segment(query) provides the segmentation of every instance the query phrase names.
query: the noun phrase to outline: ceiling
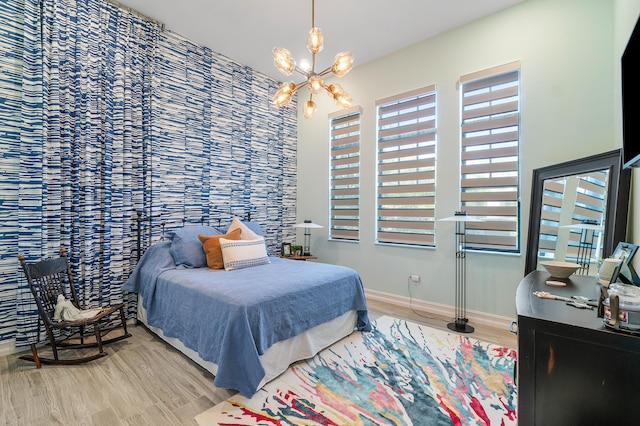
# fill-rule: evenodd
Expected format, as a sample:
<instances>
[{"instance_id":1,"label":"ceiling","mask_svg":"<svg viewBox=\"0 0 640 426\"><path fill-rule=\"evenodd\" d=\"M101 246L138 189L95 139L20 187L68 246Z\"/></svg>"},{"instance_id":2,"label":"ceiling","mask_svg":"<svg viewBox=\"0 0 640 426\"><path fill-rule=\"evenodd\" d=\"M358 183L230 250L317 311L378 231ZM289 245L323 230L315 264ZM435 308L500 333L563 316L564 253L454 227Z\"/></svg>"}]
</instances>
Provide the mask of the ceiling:
<instances>
[{"instance_id":1,"label":"ceiling","mask_svg":"<svg viewBox=\"0 0 640 426\"><path fill-rule=\"evenodd\" d=\"M306 49L307 34L311 26L311 0L121 0L121 4L165 24L165 28L280 81L286 78L274 68L271 53L275 46L285 47L290 51L298 63L303 59L309 60L311 55ZM316 55L316 71L321 70L331 65L336 54L346 50L351 51L357 66L373 60L425 39L519 3L525 0L318 0L315 4L315 25L322 29L324 37L324 50Z\"/></svg>"}]
</instances>

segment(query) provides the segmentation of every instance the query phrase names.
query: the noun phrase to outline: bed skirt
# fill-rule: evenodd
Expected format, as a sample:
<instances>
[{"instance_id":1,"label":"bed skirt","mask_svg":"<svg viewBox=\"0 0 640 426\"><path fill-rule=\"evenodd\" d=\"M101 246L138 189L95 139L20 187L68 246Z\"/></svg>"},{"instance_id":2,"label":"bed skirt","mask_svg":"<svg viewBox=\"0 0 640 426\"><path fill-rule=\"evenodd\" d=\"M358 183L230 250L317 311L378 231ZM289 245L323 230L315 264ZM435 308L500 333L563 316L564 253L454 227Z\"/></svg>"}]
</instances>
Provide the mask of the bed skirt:
<instances>
[{"instance_id":1,"label":"bed skirt","mask_svg":"<svg viewBox=\"0 0 640 426\"><path fill-rule=\"evenodd\" d=\"M357 311L352 310L332 320L314 327L307 331L283 341L277 342L267 349L264 354L259 357L265 372L265 376L259 385L258 389L287 370L290 364L300 360L311 358L320 351L353 332L357 325ZM185 346L178 338L166 337L161 329L148 324L146 312L143 306L142 297L138 293L138 308L137 319L151 331L166 342L215 376L218 370L217 364L200 358L197 352Z\"/></svg>"}]
</instances>

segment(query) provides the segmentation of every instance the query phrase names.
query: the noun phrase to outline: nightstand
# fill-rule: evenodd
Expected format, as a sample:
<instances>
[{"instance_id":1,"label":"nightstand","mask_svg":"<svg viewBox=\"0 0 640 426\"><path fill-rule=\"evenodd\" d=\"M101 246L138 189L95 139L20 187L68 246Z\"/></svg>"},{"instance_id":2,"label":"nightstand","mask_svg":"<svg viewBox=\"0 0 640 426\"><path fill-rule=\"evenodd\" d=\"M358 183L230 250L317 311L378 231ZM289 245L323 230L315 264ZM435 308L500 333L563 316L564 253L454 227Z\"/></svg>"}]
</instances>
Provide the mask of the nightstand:
<instances>
[{"instance_id":1,"label":"nightstand","mask_svg":"<svg viewBox=\"0 0 640 426\"><path fill-rule=\"evenodd\" d=\"M279 257L286 259L296 260L300 260L305 261L309 259L317 259L317 256L311 255L308 256L300 255L282 256L282 255Z\"/></svg>"}]
</instances>

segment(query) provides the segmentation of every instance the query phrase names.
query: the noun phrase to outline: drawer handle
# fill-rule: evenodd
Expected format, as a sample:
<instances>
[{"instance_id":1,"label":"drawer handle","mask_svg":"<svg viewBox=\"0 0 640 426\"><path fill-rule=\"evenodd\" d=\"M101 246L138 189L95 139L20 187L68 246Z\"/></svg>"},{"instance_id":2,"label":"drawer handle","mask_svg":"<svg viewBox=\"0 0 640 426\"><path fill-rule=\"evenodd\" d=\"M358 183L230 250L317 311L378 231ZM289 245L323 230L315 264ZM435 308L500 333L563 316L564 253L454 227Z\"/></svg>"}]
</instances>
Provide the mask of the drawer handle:
<instances>
[{"instance_id":1,"label":"drawer handle","mask_svg":"<svg viewBox=\"0 0 640 426\"><path fill-rule=\"evenodd\" d=\"M515 320L511 322L509 328L510 332L511 332L515 334L519 333L518 332L517 321L516 322Z\"/></svg>"}]
</instances>

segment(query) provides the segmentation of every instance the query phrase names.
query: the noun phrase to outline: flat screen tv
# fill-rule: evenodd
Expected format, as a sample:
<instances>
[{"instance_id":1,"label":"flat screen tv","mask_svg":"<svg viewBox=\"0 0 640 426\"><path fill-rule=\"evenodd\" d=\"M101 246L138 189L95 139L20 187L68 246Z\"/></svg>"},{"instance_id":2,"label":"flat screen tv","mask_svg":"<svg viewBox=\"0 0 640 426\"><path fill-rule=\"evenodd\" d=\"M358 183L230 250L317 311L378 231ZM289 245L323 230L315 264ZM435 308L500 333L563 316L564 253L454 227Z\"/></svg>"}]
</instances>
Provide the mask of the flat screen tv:
<instances>
[{"instance_id":1,"label":"flat screen tv","mask_svg":"<svg viewBox=\"0 0 640 426\"><path fill-rule=\"evenodd\" d=\"M622 151L624 168L640 167L640 121L637 116L637 104L640 97L640 20L638 20L628 42L621 59L622 105L623 139L623 147Z\"/></svg>"}]
</instances>

